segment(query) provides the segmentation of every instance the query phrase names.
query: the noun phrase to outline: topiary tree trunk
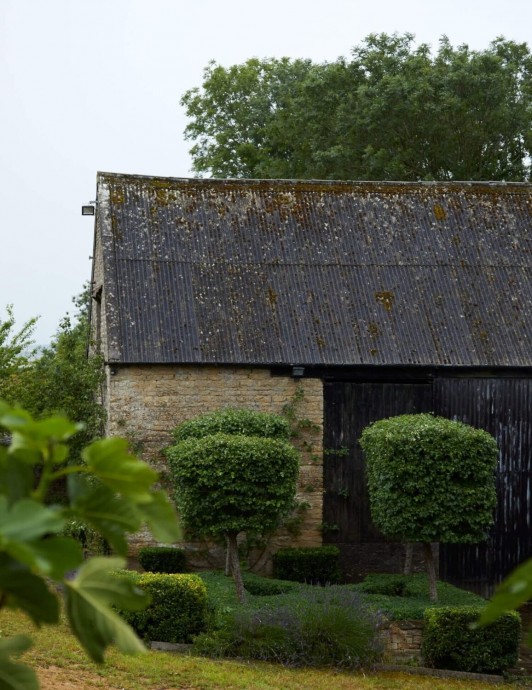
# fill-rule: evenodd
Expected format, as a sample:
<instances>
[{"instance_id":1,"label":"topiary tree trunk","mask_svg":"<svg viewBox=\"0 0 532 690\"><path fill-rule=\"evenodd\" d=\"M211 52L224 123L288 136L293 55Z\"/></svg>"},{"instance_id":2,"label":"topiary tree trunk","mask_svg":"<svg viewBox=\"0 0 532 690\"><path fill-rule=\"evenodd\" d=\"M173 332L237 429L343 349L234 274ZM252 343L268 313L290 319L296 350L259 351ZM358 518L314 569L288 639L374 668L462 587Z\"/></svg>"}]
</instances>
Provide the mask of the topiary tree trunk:
<instances>
[{"instance_id":1,"label":"topiary tree trunk","mask_svg":"<svg viewBox=\"0 0 532 690\"><path fill-rule=\"evenodd\" d=\"M432 544L425 542L423 545L424 560L426 565L429 587L429 597L431 601L435 602L438 600L437 591L437 581L435 563L432 548Z\"/></svg>"},{"instance_id":2,"label":"topiary tree trunk","mask_svg":"<svg viewBox=\"0 0 532 690\"><path fill-rule=\"evenodd\" d=\"M411 542L407 542L405 545L405 552L404 575L407 576L411 575L412 571L413 551L415 545Z\"/></svg>"},{"instance_id":3,"label":"topiary tree trunk","mask_svg":"<svg viewBox=\"0 0 532 690\"><path fill-rule=\"evenodd\" d=\"M226 535L226 542L225 563L225 569L224 571L226 576L229 577L232 575L230 558L230 554L229 541L228 537Z\"/></svg>"},{"instance_id":4,"label":"topiary tree trunk","mask_svg":"<svg viewBox=\"0 0 532 690\"><path fill-rule=\"evenodd\" d=\"M233 577L235 584L237 598L240 603L245 603L246 597L242 576L239 557L238 555L237 532L226 533L228 552L227 553L227 560L229 564L230 573Z\"/></svg>"}]
</instances>

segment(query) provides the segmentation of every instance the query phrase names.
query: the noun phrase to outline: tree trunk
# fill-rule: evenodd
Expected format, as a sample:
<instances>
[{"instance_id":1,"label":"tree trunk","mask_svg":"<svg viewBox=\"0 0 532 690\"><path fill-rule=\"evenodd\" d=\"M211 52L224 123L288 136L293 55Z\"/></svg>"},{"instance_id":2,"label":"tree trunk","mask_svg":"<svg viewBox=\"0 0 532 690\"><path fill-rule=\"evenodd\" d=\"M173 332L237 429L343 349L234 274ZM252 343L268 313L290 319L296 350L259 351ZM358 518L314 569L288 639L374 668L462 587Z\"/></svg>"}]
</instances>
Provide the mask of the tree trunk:
<instances>
[{"instance_id":1,"label":"tree trunk","mask_svg":"<svg viewBox=\"0 0 532 690\"><path fill-rule=\"evenodd\" d=\"M237 537L237 532L231 532L226 535L227 539L229 558L230 569L234 579L237 598L240 603L245 603L246 597L242 576L238 554Z\"/></svg>"},{"instance_id":2,"label":"tree trunk","mask_svg":"<svg viewBox=\"0 0 532 690\"><path fill-rule=\"evenodd\" d=\"M436 576L435 564L433 555L432 546L430 543L423 543L423 547L424 557L426 565L429 585L429 596L431 601L436 602L438 599L437 593Z\"/></svg>"},{"instance_id":3,"label":"tree trunk","mask_svg":"<svg viewBox=\"0 0 532 690\"><path fill-rule=\"evenodd\" d=\"M225 565L225 575L229 578L232 574L231 570L230 551L229 538L230 537L226 536L226 544Z\"/></svg>"},{"instance_id":4,"label":"tree trunk","mask_svg":"<svg viewBox=\"0 0 532 690\"><path fill-rule=\"evenodd\" d=\"M405 556L404 571L404 575L407 576L411 575L412 571L413 551L415 545L411 542L407 542L405 545Z\"/></svg>"}]
</instances>

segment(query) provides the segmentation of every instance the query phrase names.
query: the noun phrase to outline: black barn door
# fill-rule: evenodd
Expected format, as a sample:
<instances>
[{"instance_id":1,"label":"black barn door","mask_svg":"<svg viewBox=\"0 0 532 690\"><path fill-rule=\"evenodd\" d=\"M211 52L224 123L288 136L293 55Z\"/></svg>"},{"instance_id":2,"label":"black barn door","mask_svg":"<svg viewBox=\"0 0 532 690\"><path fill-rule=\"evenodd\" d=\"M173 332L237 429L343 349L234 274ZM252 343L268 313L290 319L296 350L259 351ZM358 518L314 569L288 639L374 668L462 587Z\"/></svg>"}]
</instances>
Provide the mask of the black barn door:
<instances>
[{"instance_id":1,"label":"black barn door","mask_svg":"<svg viewBox=\"0 0 532 690\"><path fill-rule=\"evenodd\" d=\"M324 488L323 535L324 543L339 545L343 569L348 579L357 580L368 572L398 570L403 557L403 547L395 543L388 542L372 523L365 474L365 467L362 451L358 443L363 428L373 421L400 414L433 411L432 383L375 382L361 383L330 382L325 384L324 457Z\"/></svg>"},{"instance_id":2,"label":"black barn door","mask_svg":"<svg viewBox=\"0 0 532 690\"><path fill-rule=\"evenodd\" d=\"M487 596L491 594L494 585L517 565L532 556L532 380L507 378L491 379L441 379L434 382L435 411L440 415L461 420L476 427L483 428L495 436L499 445L500 455L496 479L498 499L494 526L486 543L473 545L440 545L440 578Z\"/></svg>"}]
</instances>

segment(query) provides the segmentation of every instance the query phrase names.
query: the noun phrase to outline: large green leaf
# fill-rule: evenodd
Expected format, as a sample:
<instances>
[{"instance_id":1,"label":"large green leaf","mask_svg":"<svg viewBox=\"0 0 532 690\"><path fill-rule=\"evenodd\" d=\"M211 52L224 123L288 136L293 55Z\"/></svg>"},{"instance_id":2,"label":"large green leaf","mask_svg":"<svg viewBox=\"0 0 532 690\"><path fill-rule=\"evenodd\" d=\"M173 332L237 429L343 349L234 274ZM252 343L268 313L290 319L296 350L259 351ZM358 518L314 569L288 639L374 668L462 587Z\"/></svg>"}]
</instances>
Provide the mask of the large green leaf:
<instances>
[{"instance_id":1,"label":"large green leaf","mask_svg":"<svg viewBox=\"0 0 532 690\"><path fill-rule=\"evenodd\" d=\"M57 623L59 616L59 608L57 598L48 588L44 579L34 574L25 566L5 553L0 553L0 592L7 596L7 603L10 607L21 609L38 625L42 623Z\"/></svg>"},{"instance_id":2,"label":"large green leaf","mask_svg":"<svg viewBox=\"0 0 532 690\"><path fill-rule=\"evenodd\" d=\"M170 543L182 539L182 531L179 524L177 515L173 506L163 491L156 491L152 493L152 501L141 505L145 522L152 533L155 539L161 542Z\"/></svg>"},{"instance_id":3,"label":"large green leaf","mask_svg":"<svg viewBox=\"0 0 532 690\"><path fill-rule=\"evenodd\" d=\"M55 449L83 428L83 424L74 423L63 417L52 417L42 420L25 419L22 415L6 415L7 423L1 422L12 431L12 440L9 452L15 454L21 459L30 462L35 462L35 455L37 454L47 458L50 451L54 454L61 453L64 459L65 453ZM54 457L54 462L59 461Z\"/></svg>"},{"instance_id":4,"label":"large green leaf","mask_svg":"<svg viewBox=\"0 0 532 690\"><path fill-rule=\"evenodd\" d=\"M532 598L532 560L531 558L517 568L500 584L492 598L484 610L479 620L479 624L483 625L491 623L507 611L516 609L523 604Z\"/></svg>"},{"instance_id":5,"label":"large green leaf","mask_svg":"<svg viewBox=\"0 0 532 690\"><path fill-rule=\"evenodd\" d=\"M73 539L69 537L51 537L46 539L42 539L31 542L11 542L6 548L7 552L13 557L45 576L58 580L62 580L66 572L71 571L83 562L83 553L80 545Z\"/></svg>"},{"instance_id":6,"label":"large green leaf","mask_svg":"<svg viewBox=\"0 0 532 690\"><path fill-rule=\"evenodd\" d=\"M64 519L58 511L44 506L37 502L30 499L23 499L9 506L6 496L0 494L0 545L13 541L30 541L51 533L61 530L64 524Z\"/></svg>"},{"instance_id":7,"label":"large green leaf","mask_svg":"<svg viewBox=\"0 0 532 690\"><path fill-rule=\"evenodd\" d=\"M15 429L24 427L27 424L33 420L30 413L18 407L12 407L3 401L0 401L0 425L11 431Z\"/></svg>"},{"instance_id":8,"label":"large green leaf","mask_svg":"<svg viewBox=\"0 0 532 690\"><path fill-rule=\"evenodd\" d=\"M9 455L5 447L0 447L0 494L6 495L10 503L30 496L35 478L34 472L31 465L21 461L13 455Z\"/></svg>"},{"instance_id":9,"label":"large green leaf","mask_svg":"<svg viewBox=\"0 0 532 690\"><path fill-rule=\"evenodd\" d=\"M108 438L94 442L85 449L82 455L90 471L104 484L114 491L126 496L135 501L142 502L150 500L151 487L158 477L157 473L145 463L137 459L128 452L128 444L126 440L118 438Z\"/></svg>"},{"instance_id":10,"label":"large green leaf","mask_svg":"<svg viewBox=\"0 0 532 690\"><path fill-rule=\"evenodd\" d=\"M126 653L133 653L145 651L145 647L132 630L110 606L114 605L127 610L138 610L144 608L149 601L149 597L142 592L130 581L111 575L109 572L123 567L126 561L120 558L108 558L96 557L86 562L79 571L75 579L65 583L66 609L71 628L91 658L98 663L103 662L105 649L112 644L116 644L120 650Z\"/></svg>"},{"instance_id":11,"label":"large green leaf","mask_svg":"<svg viewBox=\"0 0 532 690\"><path fill-rule=\"evenodd\" d=\"M79 519L92 525L111 545L119 554L127 555L127 548L126 534L135 532L141 526L142 522L139 512L131 501L117 496L108 488L99 484L93 484L86 482L76 482L72 495L76 497L72 500L71 509L72 514Z\"/></svg>"},{"instance_id":12,"label":"large green leaf","mask_svg":"<svg viewBox=\"0 0 532 690\"><path fill-rule=\"evenodd\" d=\"M0 639L0 690L39 690L39 684L34 671L27 666L13 662L10 658L11 655L17 655L27 650L31 645L31 640L25 636L15 636L14 638Z\"/></svg>"},{"instance_id":13,"label":"large green leaf","mask_svg":"<svg viewBox=\"0 0 532 690\"><path fill-rule=\"evenodd\" d=\"M13 409L10 414L4 415L0 421L3 425L15 434L21 432L24 437L35 440L60 441L66 441L79 430L83 428L83 424L71 422L65 417L59 416L55 416L40 420L34 420L29 413L19 409Z\"/></svg>"}]
</instances>

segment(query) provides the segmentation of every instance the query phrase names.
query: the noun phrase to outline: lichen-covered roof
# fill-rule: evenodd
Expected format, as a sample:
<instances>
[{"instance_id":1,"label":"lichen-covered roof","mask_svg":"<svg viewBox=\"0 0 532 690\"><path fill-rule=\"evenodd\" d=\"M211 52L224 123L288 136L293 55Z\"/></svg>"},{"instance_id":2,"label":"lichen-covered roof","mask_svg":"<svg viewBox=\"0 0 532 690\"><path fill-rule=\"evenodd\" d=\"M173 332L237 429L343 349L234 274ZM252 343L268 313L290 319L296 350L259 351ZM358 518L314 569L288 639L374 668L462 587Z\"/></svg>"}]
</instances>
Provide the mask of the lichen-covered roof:
<instances>
[{"instance_id":1,"label":"lichen-covered roof","mask_svg":"<svg viewBox=\"0 0 532 690\"><path fill-rule=\"evenodd\" d=\"M234 364L532 366L532 185L487 183L372 183L173 179L99 173L97 195L97 230L102 238L109 362L129 363L230 363Z\"/></svg>"}]
</instances>

